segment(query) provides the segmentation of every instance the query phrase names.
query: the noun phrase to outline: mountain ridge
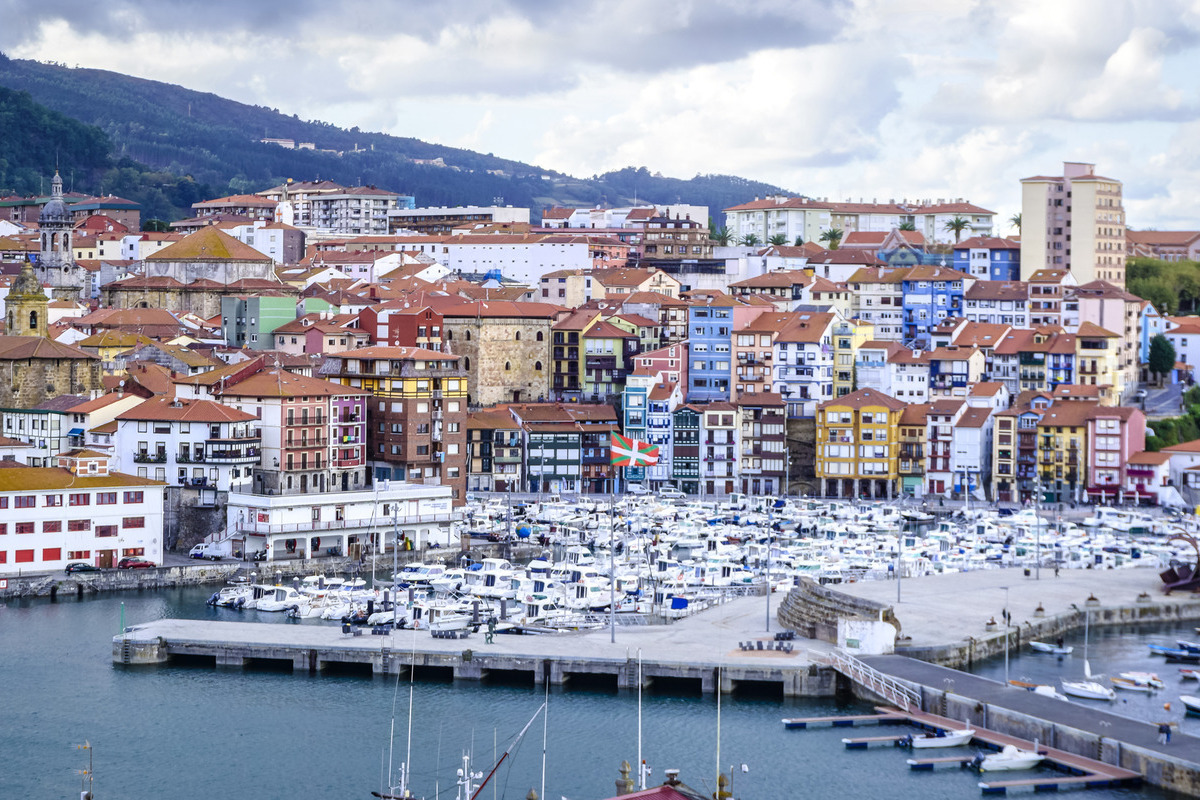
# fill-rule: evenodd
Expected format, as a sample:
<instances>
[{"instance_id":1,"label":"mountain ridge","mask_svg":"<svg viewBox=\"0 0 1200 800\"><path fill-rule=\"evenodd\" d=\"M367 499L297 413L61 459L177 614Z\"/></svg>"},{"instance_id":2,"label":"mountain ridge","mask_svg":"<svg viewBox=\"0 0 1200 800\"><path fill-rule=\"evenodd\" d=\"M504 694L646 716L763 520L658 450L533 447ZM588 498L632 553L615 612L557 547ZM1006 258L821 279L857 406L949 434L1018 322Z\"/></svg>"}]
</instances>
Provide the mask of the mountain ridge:
<instances>
[{"instance_id":1,"label":"mountain ridge","mask_svg":"<svg viewBox=\"0 0 1200 800\"><path fill-rule=\"evenodd\" d=\"M485 205L500 204L530 207L535 220L546 206L628 205L635 200L663 205L680 202L707 206L719 225L723 218L722 209L757 196L790 192L770 184L727 175L701 175L688 179L662 177L643 167L630 167L585 179L513 160L402 136L342 128L321 121L303 120L271 108L241 103L211 93L108 71L9 58L0 52L0 85L25 92L44 107L100 129L112 143L113 159L129 158L153 170L191 179L224 194L259 191L287 180L327 179L350 185L369 184L416 196L419 206ZM341 153L291 149L259 142L263 138L290 139ZM172 216L190 216L190 208L175 206ZM440 159L446 168L413 161Z\"/></svg>"}]
</instances>

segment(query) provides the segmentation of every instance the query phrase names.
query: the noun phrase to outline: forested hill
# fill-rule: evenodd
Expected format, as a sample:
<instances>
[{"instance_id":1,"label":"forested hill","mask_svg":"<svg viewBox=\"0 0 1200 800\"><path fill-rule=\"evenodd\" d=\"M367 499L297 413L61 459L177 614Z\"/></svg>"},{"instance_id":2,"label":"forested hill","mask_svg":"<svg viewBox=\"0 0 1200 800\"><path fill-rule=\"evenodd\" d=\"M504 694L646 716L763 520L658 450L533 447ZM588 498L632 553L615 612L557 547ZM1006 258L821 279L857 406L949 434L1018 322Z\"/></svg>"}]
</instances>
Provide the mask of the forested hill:
<instances>
[{"instance_id":1,"label":"forested hill","mask_svg":"<svg viewBox=\"0 0 1200 800\"><path fill-rule=\"evenodd\" d=\"M269 108L238 103L212 94L101 70L80 69L0 56L0 85L27 92L40 104L99 129L112 141L112 159L127 158L177 176L190 176L196 184L210 186L216 195L257 191L289 179L328 179L350 185L369 184L414 195L419 205L506 204L531 207L536 215L544 206L622 205L633 201L708 205L716 216L722 208L784 189L731 176L706 175L684 180L657 176L644 168L629 168L584 180L519 162L404 137L339 128L325 122L301 120ZM263 137L313 142L318 150L292 150L259 142ZM413 159L443 159L448 168L413 163ZM172 209L172 218L191 214L182 206ZM0 192L14 188L0 184Z\"/></svg>"}]
</instances>

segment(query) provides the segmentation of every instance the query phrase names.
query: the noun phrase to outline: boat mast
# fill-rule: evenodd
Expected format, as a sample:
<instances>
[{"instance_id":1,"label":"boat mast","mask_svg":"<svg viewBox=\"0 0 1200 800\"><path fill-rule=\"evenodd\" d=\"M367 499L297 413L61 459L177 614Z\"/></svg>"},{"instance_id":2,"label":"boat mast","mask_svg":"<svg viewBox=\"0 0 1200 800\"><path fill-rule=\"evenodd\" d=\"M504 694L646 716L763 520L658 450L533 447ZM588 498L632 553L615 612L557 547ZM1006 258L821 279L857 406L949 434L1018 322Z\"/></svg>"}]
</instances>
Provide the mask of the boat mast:
<instances>
[{"instance_id":1,"label":"boat mast","mask_svg":"<svg viewBox=\"0 0 1200 800\"><path fill-rule=\"evenodd\" d=\"M469 800L476 800L479 794L495 774L501 764L505 761L512 751L517 746L536 718L546 707L546 703L544 702L526 724L514 740L498 760L481 784L475 789L474 793L469 795ZM464 755L464 766L467 766L467 757ZM464 769L464 774L469 775L469 769ZM468 789L469 791L469 779L467 779ZM460 798L460 800L466 800L466 798Z\"/></svg>"}]
</instances>

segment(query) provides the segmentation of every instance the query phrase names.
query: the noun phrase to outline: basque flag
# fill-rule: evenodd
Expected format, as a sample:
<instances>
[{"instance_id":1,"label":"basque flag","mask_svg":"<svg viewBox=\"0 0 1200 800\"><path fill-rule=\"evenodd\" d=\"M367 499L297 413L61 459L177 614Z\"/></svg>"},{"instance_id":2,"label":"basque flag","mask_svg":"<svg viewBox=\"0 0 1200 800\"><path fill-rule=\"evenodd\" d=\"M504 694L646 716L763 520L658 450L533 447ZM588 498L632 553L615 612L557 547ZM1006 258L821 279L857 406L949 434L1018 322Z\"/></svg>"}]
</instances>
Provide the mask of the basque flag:
<instances>
[{"instance_id":1,"label":"basque flag","mask_svg":"<svg viewBox=\"0 0 1200 800\"><path fill-rule=\"evenodd\" d=\"M612 466L637 467L653 466L659 462L659 447L614 433L611 436L611 462Z\"/></svg>"}]
</instances>

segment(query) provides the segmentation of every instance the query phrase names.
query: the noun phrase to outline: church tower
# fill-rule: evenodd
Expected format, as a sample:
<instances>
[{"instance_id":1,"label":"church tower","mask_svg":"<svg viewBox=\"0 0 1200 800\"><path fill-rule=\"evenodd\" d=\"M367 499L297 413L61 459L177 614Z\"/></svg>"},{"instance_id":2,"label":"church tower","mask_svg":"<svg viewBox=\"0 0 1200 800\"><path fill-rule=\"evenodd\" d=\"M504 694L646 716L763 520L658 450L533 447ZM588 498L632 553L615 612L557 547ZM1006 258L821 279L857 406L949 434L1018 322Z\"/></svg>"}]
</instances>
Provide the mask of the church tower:
<instances>
[{"instance_id":1,"label":"church tower","mask_svg":"<svg viewBox=\"0 0 1200 800\"><path fill-rule=\"evenodd\" d=\"M39 214L40 248L35 276L43 283L50 286L55 299L75 301L80 299L85 282L88 278L87 273L75 263L73 256L73 223L72 216L63 199L62 181L57 171L52 181L52 196Z\"/></svg>"},{"instance_id":2,"label":"church tower","mask_svg":"<svg viewBox=\"0 0 1200 800\"><path fill-rule=\"evenodd\" d=\"M47 316L49 300L30 263L26 262L17 278L13 282L6 299L5 334L9 336L33 336L48 337L48 327Z\"/></svg>"}]
</instances>

